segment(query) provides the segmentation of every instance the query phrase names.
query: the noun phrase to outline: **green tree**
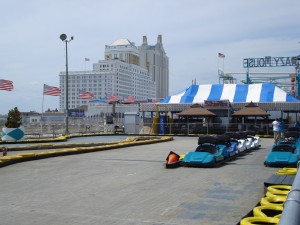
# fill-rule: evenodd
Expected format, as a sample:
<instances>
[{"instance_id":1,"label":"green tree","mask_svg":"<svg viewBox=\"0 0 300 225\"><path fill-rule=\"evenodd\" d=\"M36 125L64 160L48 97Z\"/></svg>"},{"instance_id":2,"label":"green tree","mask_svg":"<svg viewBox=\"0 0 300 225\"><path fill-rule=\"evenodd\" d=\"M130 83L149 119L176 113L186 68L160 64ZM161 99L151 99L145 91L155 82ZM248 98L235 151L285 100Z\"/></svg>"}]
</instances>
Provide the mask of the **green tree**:
<instances>
[{"instance_id":1,"label":"green tree","mask_svg":"<svg viewBox=\"0 0 300 225\"><path fill-rule=\"evenodd\" d=\"M10 128L19 128L22 123L22 119L21 114L17 107L16 107L13 109L9 110L9 111L6 123L5 122L5 127Z\"/></svg>"}]
</instances>

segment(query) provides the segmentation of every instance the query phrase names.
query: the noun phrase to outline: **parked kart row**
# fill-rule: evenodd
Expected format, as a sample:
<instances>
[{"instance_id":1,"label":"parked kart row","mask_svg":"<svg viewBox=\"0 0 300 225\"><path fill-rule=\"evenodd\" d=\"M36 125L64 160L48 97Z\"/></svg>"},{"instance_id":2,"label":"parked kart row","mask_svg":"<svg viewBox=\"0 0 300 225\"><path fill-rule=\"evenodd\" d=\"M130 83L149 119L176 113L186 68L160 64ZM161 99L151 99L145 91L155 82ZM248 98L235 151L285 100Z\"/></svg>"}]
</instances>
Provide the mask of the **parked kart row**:
<instances>
[{"instance_id":1,"label":"parked kart row","mask_svg":"<svg viewBox=\"0 0 300 225\"><path fill-rule=\"evenodd\" d=\"M235 132L237 133L229 132L223 135L209 136L210 135L198 137L198 145L194 151L191 151L184 155L179 155L172 151L168 155L166 164L166 168L175 168L181 166L204 167L213 167L218 166L229 160L233 159L242 154L248 151L260 148L260 137L255 136L255 134L251 131L246 131L244 132Z\"/></svg>"},{"instance_id":2,"label":"parked kart row","mask_svg":"<svg viewBox=\"0 0 300 225\"><path fill-rule=\"evenodd\" d=\"M279 167L296 167L298 162L300 158L300 134L298 130L293 129L289 128L287 132L285 132L284 137L272 146L268 154L264 163L266 166Z\"/></svg>"}]
</instances>

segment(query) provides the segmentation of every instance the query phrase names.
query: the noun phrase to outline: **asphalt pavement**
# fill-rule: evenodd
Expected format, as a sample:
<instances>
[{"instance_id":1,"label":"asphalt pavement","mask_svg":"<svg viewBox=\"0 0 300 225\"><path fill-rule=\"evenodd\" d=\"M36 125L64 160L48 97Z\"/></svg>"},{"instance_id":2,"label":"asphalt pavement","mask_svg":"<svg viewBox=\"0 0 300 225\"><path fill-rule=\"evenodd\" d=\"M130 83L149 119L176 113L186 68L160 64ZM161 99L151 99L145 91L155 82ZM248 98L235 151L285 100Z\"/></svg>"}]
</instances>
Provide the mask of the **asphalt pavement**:
<instances>
[{"instance_id":1,"label":"asphalt pavement","mask_svg":"<svg viewBox=\"0 0 300 225\"><path fill-rule=\"evenodd\" d=\"M175 137L174 141L147 145L129 147L112 150L90 153L50 158L14 164L0 169L0 225L120 225L217 225L236 225L242 217L252 210L264 195L264 182L279 169L266 167L262 164L273 142L273 139L262 139L261 148L245 155L218 168L189 168L165 169L164 165L166 157L171 150L179 154L194 150L198 139L194 137Z\"/></svg>"}]
</instances>

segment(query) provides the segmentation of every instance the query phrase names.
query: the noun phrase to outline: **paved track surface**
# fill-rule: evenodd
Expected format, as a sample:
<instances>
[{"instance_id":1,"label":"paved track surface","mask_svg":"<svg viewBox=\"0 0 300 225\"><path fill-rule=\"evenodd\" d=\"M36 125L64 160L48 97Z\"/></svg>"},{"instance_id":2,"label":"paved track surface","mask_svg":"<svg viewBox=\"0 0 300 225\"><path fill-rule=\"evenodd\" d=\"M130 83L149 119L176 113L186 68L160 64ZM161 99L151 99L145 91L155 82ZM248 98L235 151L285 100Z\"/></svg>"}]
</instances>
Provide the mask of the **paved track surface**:
<instances>
[{"instance_id":1,"label":"paved track surface","mask_svg":"<svg viewBox=\"0 0 300 225\"><path fill-rule=\"evenodd\" d=\"M272 139L262 139L262 148L245 155L218 168L188 168L164 169L165 160L170 150L180 153L185 153L196 148L197 138L181 138L175 137L175 141L156 144L130 147L113 150L45 159L20 163L0 168L0 225L123 225L236 225L242 217L254 208L264 194L264 187L263 182L279 169L264 167L263 162L273 141Z\"/></svg>"}]
</instances>

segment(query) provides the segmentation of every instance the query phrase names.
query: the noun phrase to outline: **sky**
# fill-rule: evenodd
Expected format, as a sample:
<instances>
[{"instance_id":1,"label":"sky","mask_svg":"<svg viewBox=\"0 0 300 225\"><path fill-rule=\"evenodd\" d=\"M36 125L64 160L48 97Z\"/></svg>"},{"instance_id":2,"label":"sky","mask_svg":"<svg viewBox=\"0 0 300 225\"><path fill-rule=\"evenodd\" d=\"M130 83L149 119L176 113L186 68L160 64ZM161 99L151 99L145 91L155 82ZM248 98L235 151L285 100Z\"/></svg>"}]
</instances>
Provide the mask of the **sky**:
<instances>
[{"instance_id":1,"label":"sky","mask_svg":"<svg viewBox=\"0 0 300 225\"><path fill-rule=\"evenodd\" d=\"M300 55L300 22L299 18L300 0L254 0L248 1L226 0L155 0L151 1L141 0L112 0L108 1L100 0L1 0L0 17L0 78L14 81L14 91L0 91L0 114L7 114L11 108L18 107L21 112L37 111L59 108L59 97L43 96L43 85L59 86L59 73L65 70L65 43L60 40L59 36L65 32L69 39L72 35L75 39L68 44L69 71L77 71L92 70L92 64L104 59L105 46L121 38L126 38L138 46L142 45L142 37L147 35L148 45L156 45L158 35L162 35L163 46L169 59L169 65L170 95L186 89L196 79L197 84L219 84L218 69L224 67L224 72L245 72L243 65L243 58L259 58L267 56L281 57ZM295 72L295 68L291 67L275 68L280 72ZM269 72L268 68L259 68L252 72ZM244 79L246 75L236 75L237 83ZM224 61L218 58L218 52L225 55ZM85 62L84 58L89 58L90 62Z\"/></svg>"}]
</instances>

